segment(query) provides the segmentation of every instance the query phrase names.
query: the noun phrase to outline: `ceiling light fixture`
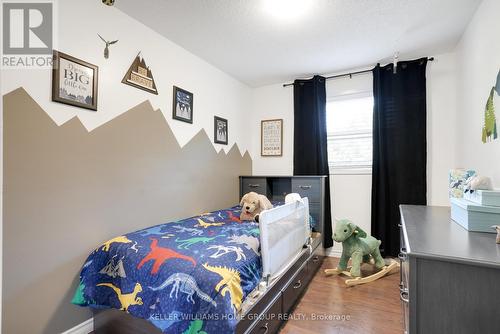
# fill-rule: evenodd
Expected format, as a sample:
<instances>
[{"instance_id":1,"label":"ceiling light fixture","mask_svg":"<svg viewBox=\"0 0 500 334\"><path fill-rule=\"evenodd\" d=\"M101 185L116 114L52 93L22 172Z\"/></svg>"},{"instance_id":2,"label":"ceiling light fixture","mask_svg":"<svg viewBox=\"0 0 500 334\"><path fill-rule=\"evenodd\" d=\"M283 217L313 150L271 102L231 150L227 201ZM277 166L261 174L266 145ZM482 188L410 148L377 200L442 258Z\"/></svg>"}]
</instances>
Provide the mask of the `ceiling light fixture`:
<instances>
[{"instance_id":1,"label":"ceiling light fixture","mask_svg":"<svg viewBox=\"0 0 500 334\"><path fill-rule=\"evenodd\" d=\"M311 0L263 0L264 10L269 14L277 19L284 20L291 20L296 19L303 15L310 9L312 2Z\"/></svg>"},{"instance_id":2,"label":"ceiling light fixture","mask_svg":"<svg viewBox=\"0 0 500 334\"><path fill-rule=\"evenodd\" d=\"M102 3L108 6L113 6L115 2L115 0L102 0Z\"/></svg>"}]
</instances>

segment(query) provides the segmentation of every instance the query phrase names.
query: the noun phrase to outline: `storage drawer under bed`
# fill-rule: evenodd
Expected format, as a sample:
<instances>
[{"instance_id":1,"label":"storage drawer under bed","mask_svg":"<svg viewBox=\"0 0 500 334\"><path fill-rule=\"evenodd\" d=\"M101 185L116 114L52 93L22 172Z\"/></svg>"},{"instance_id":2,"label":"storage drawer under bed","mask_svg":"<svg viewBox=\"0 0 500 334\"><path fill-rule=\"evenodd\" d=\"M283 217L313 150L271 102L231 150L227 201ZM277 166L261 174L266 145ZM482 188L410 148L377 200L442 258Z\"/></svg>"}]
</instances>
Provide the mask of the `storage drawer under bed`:
<instances>
[{"instance_id":1,"label":"storage drawer under bed","mask_svg":"<svg viewBox=\"0 0 500 334\"><path fill-rule=\"evenodd\" d=\"M251 329L246 333L251 334L265 334L276 333L281 325L282 318L282 301L281 294L277 296L269 308L262 314L261 314L259 319Z\"/></svg>"},{"instance_id":2,"label":"storage drawer under bed","mask_svg":"<svg viewBox=\"0 0 500 334\"><path fill-rule=\"evenodd\" d=\"M284 313L288 313L292 308L295 304L305 289L307 285L309 277L308 274L308 265L306 261L294 277L289 281L287 285L282 291L282 308Z\"/></svg>"},{"instance_id":3,"label":"storage drawer under bed","mask_svg":"<svg viewBox=\"0 0 500 334\"><path fill-rule=\"evenodd\" d=\"M307 269L308 277L310 278L307 280L311 280L321 266L323 262L324 257L322 254L322 247L317 247L314 251L307 263L308 268Z\"/></svg>"},{"instance_id":4,"label":"storage drawer under bed","mask_svg":"<svg viewBox=\"0 0 500 334\"><path fill-rule=\"evenodd\" d=\"M260 315L261 319L267 319L269 329L267 334L276 333L278 328L274 328L275 324L270 321L274 317L269 313L275 311L277 306L275 305L276 301L279 305L280 313L283 313L282 304L283 292L286 288L291 280L290 277L296 277L297 273L305 266L310 255L307 251L303 251L302 254L281 277L277 279L261 298L261 300L253 307L249 311L246 317L239 321L236 328L236 334L245 333L245 334L254 333L259 333L259 331L255 332L258 328L264 327L266 321L257 320L258 324L252 324L255 320L256 316ZM271 307L267 306L270 304L274 304ZM275 329L271 332L271 327ZM260 334L265 332L264 329ZM283 319L282 315L279 319Z\"/></svg>"}]
</instances>

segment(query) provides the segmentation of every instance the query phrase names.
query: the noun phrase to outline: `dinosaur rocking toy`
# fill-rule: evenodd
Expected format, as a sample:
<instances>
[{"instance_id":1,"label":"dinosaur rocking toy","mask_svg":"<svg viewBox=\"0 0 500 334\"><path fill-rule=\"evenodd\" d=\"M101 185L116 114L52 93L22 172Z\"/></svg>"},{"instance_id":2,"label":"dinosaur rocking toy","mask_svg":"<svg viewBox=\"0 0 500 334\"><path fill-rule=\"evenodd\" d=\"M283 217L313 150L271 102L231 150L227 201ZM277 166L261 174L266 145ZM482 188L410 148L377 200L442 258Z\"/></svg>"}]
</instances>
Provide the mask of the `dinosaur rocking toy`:
<instances>
[{"instance_id":1,"label":"dinosaur rocking toy","mask_svg":"<svg viewBox=\"0 0 500 334\"><path fill-rule=\"evenodd\" d=\"M347 286L351 286L368 283L376 280L396 270L400 266L397 261L392 260L387 264L380 254L379 247L382 242L368 235L360 228L347 219L343 220L336 220L336 224L333 237L334 241L342 243L343 251L338 266L333 269L328 269L324 271L327 276L342 274L349 277L345 282ZM361 277L361 263L371 263L373 258L374 264L379 271L371 275L365 277ZM348 262L351 258L352 267L348 267Z\"/></svg>"}]
</instances>

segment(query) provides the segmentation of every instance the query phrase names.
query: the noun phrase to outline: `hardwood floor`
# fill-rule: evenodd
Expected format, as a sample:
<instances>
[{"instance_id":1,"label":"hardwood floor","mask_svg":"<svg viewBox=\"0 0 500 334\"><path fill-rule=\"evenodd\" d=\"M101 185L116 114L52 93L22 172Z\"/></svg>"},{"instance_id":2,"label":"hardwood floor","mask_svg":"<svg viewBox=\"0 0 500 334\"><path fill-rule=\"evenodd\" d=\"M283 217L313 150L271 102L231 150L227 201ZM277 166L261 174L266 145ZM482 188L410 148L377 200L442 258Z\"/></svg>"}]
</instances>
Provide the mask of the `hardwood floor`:
<instances>
[{"instance_id":1,"label":"hardwood floor","mask_svg":"<svg viewBox=\"0 0 500 334\"><path fill-rule=\"evenodd\" d=\"M338 262L337 258L327 257L321 268L317 273L295 310L291 317L281 330L280 334L326 334L330 333L341 334L355 333L372 334L402 334L403 330L401 307L399 299L399 273L390 275L368 284L347 288L342 277L334 276L326 277L323 272L324 269L334 268ZM319 316L330 317L325 319L318 319ZM363 274L370 274L367 270Z\"/></svg>"}]
</instances>

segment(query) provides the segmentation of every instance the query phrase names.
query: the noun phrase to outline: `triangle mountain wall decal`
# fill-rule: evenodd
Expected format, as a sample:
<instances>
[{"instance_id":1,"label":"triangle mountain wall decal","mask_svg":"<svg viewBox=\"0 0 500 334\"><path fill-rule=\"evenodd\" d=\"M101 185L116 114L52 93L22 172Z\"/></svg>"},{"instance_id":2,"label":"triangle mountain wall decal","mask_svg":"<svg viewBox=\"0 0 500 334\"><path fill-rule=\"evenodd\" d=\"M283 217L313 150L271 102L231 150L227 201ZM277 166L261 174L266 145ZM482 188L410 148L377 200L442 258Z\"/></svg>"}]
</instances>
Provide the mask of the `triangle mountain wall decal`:
<instances>
[{"instance_id":1,"label":"triangle mountain wall decal","mask_svg":"<svg viewBox=\"0 0 500 334\"><path fill-rule=\"evenodd\" d=\"M152 73L150 69L146 64L144 58L140 57L140 51L129 68L122 81L122 83L144 90L154 94L158 96L158 93Z\"/></svg>"}]
</instances>

